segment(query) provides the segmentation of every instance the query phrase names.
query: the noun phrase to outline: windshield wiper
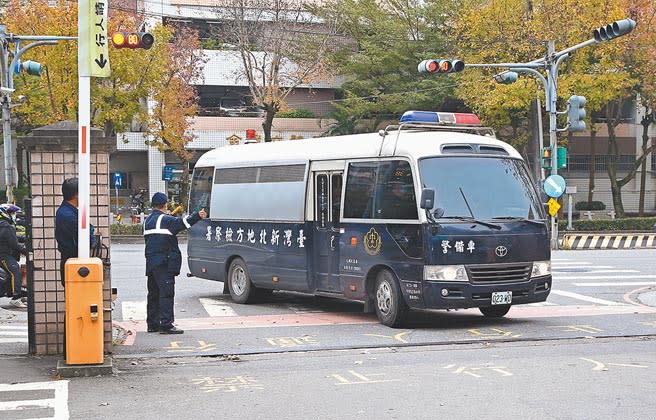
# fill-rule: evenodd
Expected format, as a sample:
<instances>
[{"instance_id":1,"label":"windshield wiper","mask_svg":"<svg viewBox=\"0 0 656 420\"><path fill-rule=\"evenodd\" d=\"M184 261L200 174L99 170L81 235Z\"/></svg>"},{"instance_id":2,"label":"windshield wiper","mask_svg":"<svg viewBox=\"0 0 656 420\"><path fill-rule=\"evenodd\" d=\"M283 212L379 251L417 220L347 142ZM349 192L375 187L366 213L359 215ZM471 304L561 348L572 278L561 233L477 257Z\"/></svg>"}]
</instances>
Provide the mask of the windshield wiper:
<instances>
[{"instance_id":1,"label":"windshield wiper","mask_svg":"<svg viewBox=\"0 0 656 420\"><path fill-rule=\"evenodd\" d=\"M476 219L474 217L468 216L444 216L439 219L452 219L476 223L484 226L499 230L501 229L501 226L497 224L487 222Z\"/></svg>"},{"instance_id":2,"label":"windshield wiper","mask_svg":"<svg viewBox=\"0 0 656 420\"><path fill-rule=\"evenodd\" d=\"M544 220L540 220L528 219L524 217L510 216L498 216L500 217L495 217L491 218L494 220L513 221L520 221L534 224L542 226L545 224Z\"/></svg>"}]
</instances>

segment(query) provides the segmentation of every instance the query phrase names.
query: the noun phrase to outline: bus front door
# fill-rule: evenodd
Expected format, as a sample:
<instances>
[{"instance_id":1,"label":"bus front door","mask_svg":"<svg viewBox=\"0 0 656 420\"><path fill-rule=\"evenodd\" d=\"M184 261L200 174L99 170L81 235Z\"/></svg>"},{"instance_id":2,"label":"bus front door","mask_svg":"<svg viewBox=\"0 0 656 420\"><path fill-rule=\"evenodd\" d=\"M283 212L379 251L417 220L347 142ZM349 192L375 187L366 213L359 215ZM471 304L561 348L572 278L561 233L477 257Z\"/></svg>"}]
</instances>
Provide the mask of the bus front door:
<instances>
[{"instance_id":1,"label":"bus front door","mask_svg":"<svg viewBox=\"0 0 656 420\"><path fill-rule=\"evenodd\" d=\"M339 221L342 184L342 172L315 172L314 177L315 236L314 245L314 273L316 281L316 287L317 291L340 292L339 263L339 246L340 236Z\"/></svg>"}]
</instances>

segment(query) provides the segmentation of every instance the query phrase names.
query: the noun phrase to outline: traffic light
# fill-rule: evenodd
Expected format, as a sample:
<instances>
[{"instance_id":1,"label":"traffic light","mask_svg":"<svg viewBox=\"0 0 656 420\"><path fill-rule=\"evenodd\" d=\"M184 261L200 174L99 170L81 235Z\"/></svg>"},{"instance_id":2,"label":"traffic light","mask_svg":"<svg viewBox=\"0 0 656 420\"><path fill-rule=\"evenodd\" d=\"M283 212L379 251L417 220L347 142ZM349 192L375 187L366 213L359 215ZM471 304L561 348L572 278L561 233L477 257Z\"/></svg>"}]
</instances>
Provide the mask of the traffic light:
<instances>
[{"instance_id":1,"label":"traffic light","mask_svg":"<svg viewBox=\"0 0 656 420\"><path fill-rule=\"evenodd\" d=\"M557 147L557 154L556 158L557 160L556 164L558 169L561 169L567 167L567 149L564 147ZM544 147L542 150L541 167L545 169L551 169L552 150L551 147Z\"/></svg>"},{"instance_id":2,"label":"traffic light","mask_svg":"<svg viewBox=\"0 0 656 420\"><path fill-rule=\"evenodd\" d=\"M418 66L418 71L421 73L438 73L442 74L456 72L462 72L465 67L465 62L459 60L435 59L431 59L422 61Z\"/></svg>"},{"instance_id":3,"label":"traffic light","mask_svg":"<svg viewBox=\"0 0 656 420\"><path fill-rule=\"evenodd\" d=\"M149 49L154 45L154 36L148 32L115 32L112 36L112 43L116 49L125 48L137 49L135 48Z\"/></svg>"},{"instance_id":4,"label":"traffic light","mask_svg":"<svg viewBox=\"0 0 656 420\"><path fill-rule=\"evenodd\" d=\"M542 152L541 163L541 167L545 169L551 169L551 147L543 147Z\"/></svg>"},{"instance_id":5,"label":"traffic light","mask_svg":"<svg viewBox=\"0 0 656 420\"><path fill-rule=\"evenodd\" d=\"M500 73L493 76L494 79L497 83L502 84L511 84L517 81L518 79L518 73L516 72L510 71L507 71Z\"/></svg>"},{"instance_id":6,"label":"traffic light","mask_svg":"<svg viewBox=\"0 0 656 420\"><path fill-rule=\"evenodd\" d=\"M621 36L625 35L632 31L636 26L636 22L631 19L627 19L619 20L607 25L594 29L593 33L594 39L598 42L610 40L615 38Z\"/></svg>"},{"instance_id":7,"label":"traffic light","mask_svg":"<svg viewBox=\"0 0 656 420\"><path fill-rule=\"evenodd\" d=\"M578 132L585 131L586 127L586 124L584 120L586 116L586 112L584 107L587 102L586 98L582 96L572 95L568 101L568 127L569 131L574 132Z\"/></svg>"}]
</instances>

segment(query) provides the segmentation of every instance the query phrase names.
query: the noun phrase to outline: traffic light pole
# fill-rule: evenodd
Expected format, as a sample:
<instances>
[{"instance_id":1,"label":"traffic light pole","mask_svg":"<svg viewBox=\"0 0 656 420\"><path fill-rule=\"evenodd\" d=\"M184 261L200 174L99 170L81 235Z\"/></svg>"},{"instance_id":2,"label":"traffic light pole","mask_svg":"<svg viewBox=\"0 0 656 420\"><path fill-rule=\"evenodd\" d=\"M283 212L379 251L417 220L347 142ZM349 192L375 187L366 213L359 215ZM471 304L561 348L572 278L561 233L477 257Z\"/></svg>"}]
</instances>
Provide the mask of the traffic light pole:
<instances>
[{"instance_id":1,"label":"traffic light pole","mask_svg":"<svg viewBox=\"0 0 656 420\"><path fill-rule=\"evenodd\" d=\"M14 87L13 80L14 72L20 61L21 56L30 49L40 46L57 44L58 40L74 40L78 38L74 37L50 36L18 36L6 33L6 25L0 25L0 87L2 87L2 116L3 138L4 165L5 173L6 196L7 202L14 202L13 190L16 186L15 171L13 159L13 148L11 134L11 118L10 111L11 97ZM16 46L16 50L10 63L9 59L9 45L12 41ZM26 46L20 49L20 41L34 41Z\"/></svg>"}]
</instances>

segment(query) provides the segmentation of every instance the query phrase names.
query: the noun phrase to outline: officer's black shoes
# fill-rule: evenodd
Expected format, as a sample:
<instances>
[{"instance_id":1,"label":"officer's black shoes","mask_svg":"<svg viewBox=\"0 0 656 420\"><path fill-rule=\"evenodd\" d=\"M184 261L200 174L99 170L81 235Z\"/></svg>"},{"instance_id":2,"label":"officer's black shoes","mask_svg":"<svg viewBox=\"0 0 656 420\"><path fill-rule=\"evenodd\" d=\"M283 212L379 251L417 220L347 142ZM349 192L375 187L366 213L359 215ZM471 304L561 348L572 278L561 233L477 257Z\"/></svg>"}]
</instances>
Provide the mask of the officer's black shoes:
<instances>
[{"instance_id":1,"label":"officer's black shoes","mask_svg":"<svg viewBox=\"0 0 656 420\"><path fill-rule=\"evenodd\" d=\"M160 331L160 328L157 326L148 326L147 331L147 332L151 333L152 332L156 332Z\"/></svg>"},{"instance_id":2,"label":"officer's black shoes","mask_svg":"<svg viewBox=\"0 0 656 420\"><path fill-rule=\"evenodd\" d=\"M184 330L179 329L175 327L173 327L169 329L162 329L159 331L161 335L162 334L183 334L184 332Z\"/></svg>"}]
</instances>

